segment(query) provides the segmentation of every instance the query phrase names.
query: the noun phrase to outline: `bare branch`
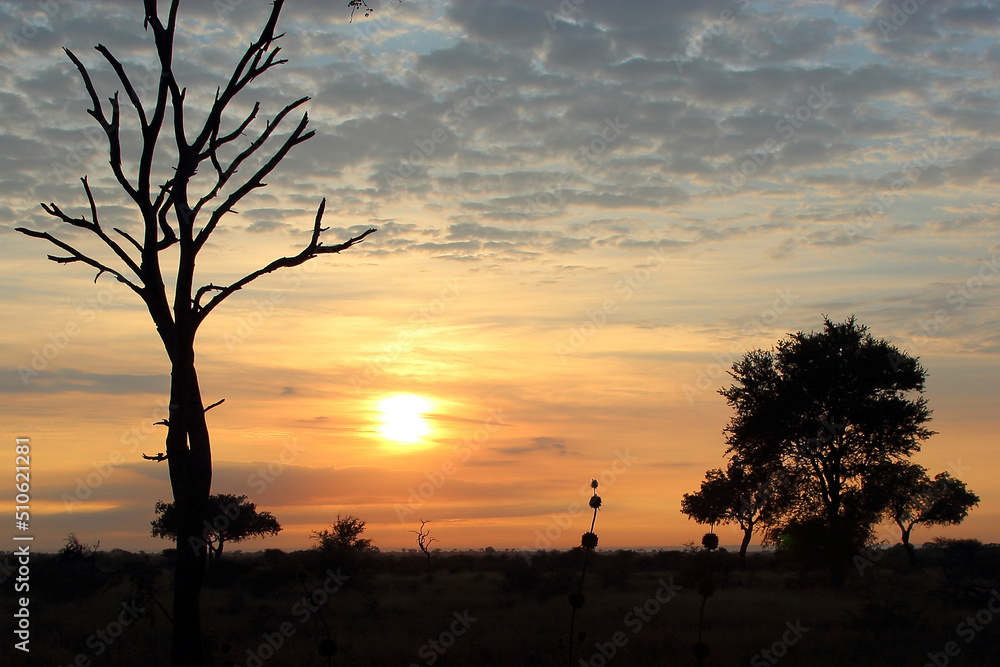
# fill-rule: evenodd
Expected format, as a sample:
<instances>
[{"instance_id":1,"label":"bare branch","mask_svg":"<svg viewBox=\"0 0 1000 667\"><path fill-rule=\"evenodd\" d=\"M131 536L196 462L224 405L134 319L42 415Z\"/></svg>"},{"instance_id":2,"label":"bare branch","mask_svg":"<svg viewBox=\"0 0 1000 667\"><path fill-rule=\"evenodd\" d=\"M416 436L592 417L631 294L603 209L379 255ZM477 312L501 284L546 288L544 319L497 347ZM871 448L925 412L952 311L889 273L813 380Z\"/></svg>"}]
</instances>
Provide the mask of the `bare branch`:
<instances>
[{"instance_id":1,"label":"bare branch","mask_svg":"<svg viewBox=\"0 0 1000 667\"><path fill-rule=\"evenodd\" d=\"M252 81L272 67L287 62L286 60L275 60L279 48L270 53L262 65L260 61L262 56L281 35L275 35L275 30L284 0L274 0L270 14L256 41L249 45L225 87L215 101L199 137L190 145L200 153L218 130L224 112L234 97Z\"/></svg>"},{"instance_id":2,"label":"bare branch","mask_svg":"<svg viewBox=\"0 0 1000 667\"><path fill-rule=\"evenodd\" d=\"M203 296L210 291L221 291L225 289L223 286L218 286L210 283L199 288L196 293L194 300L194 308L197 312L201 307L200 301Z\"/></svg>"},{"instance_id":3,"label":"bare branch","mask_svg":"<svg viewBox=\"0 0 1000 667\"><path fill-rule=\"evenodd\" d=\"M88 93L94 106L95 107L87 112L93 116L106 131L109 124L104 113L102 104L91 79L89 72L83 64L70 49L64 47L64 50L79 71L83 80Z\"/></svg>"},{"instance_id":4,"label":"bare branch","mask_svg":"<svg viewBox=\"0 0 1000 667\"><path fill-rule=\"evenodd\" d=\"M72 218L62 211L55 203L41 204L43 210L50 215L57 218L66 223L76 227L85 229L95 234L113 251L141 281L142 276L139 265L135 262L121 246L107 235L101 227L99 221L96 202L89 184L88 180L85 176L81 180L87 196L92 216L92 221L82 217L78 218Z\"/></svg>"},{"instance_id":5,"label":"bare branch","mask_svg":"<svg viewBox=\"0 0 1000 667\"><path fill-rule=\"evenodd\" d=\"M108 273L115 277L118 281L126 285L138 295L145 300L144 293L142 289L118 271L101 263L85 255L73 247L46 232L41 232L25 228L19 227L14 230L30 237L44 239L69 253L69 257L59 257L48 254L48 259L57 263L64 264L79 262L89 265L99 270L94 282L104 273Z\"/></svg>"},{"instance_id":6,"label":"bare branch","mask_svg":"<svg viewBox=\"0 0 1000 667\"><path fill-rule=\"evenodd\" d=\"M234 158L227 168L223 170L217 158L216 150L222 143L212 143L205 156L200 158L210 157L219 175L216 185L198 201L191 214L196 216L205 204L214 199L244 161L260 149L287 115L311 98L304 97L285 106L273 120L269 121L260 136ZM234 205L247 193L259 185L251 187L245 185L237 189L223 205L212 216L209 223L203 231L199 233L197 247L199 249L223 216ZM247 182L259 181L276 166L291 147L311 137L312 133L296 138L304 130L305 122L301 122L279 151L281 157L274 157ZM248 121L253 119L259 107L257 102ZM245 192L234 198L243 188L247 188ZM247 124L246 120L240 127L245 128ZM275 163L267 168L271 161Z\"/></svg>"},{"instance_id":7,"label":"bare branch","mask_svg":"<svg viewBox=\"0 0 1000 667\"><path fill-rule=\"evenodd\" d=\"M138 251L142 252L142 246L129 234L125 231L116 227L112 229L117 233L122 236L132 244Z\"/></svg>"},{"instance_id":8,"label":"bare branch","mask_svg":"<svg viewBox=\"0 0 1000 667\"><path fill-rule=\"evenodd\" d=\"M123 65L118 60L104 45L100 43L94 48L105 57L115 71L123 85L130 100L135 108L141 124L144 134L148 129L148 124L146 114L141 101L124 69Z\"/></svg>"},{"instance_id":9,"label":"bare branch","mask_svg":"<svg viewBox=\"0 0 1000 667\"><path fill-rule=\"evenodd\" d=\"M218 406L225 402L226 399L223 398L216 402L211 404L204 408L204 412L206 412L212 409L213 408Z\"/></svg>"},{"instance_id":10,"label":"bare branch","mask_svg":"<svg viewBox=\"0 0 1000 667\"><path fill-rule=\"evenodd\" d=\"M315 220L311 238L306 247L296 255L278 258L264 267L253 272L226 287L220 289L214 286L212 287L219 292L203 307L196 310L198 324L217 306L230 295L260 277L282 268L289 268L300 265L309 260L321 254L329 254L338 253L360 243L369 235L376 232L376 228L370 228L361 234L341 243L331 246L323 246L319 236L327 229L320 226L325 209L326 202L325 197L319 206ZM198 293L205 294L204 288Z\"/></svg>"},{"instance_id":11,"label":"bare branch","mask_svg":"<svg viewBox=\"0 0 1000 667\"><path fill-rule=\"evenodd\" d=\"M308 122L308 114L303 114L302 119L282 145L265 164L256 171L253 176L232 192L227 198L213 213L207 225L198 233L195 243L195 253L201 249L220 221L239 201L253 190L264 185L263 180L284 158L292 147L309 139L315 135L314 131L305 132ZM260 147L280 121L287 113L309 99L303 98L286 107L267 128L258 140L234 161L237 165ZM195 210L197 211L202 204L200 201Z\"/></svg>"},{"instance_id":12,"label":"bare branch","mask_svg":"<svg viewBox=\"0 0 1000 667\"><path fill-rule=\"evenodd\" d=\"M140 203L138 192L123 174L122 167L120 133L120 117L117 91L110 100L112 111L112 116L110 120L105 115L101 101L94 86L88 70L70 49L63 49L79 71L92 102L93 108L87 112L97 120L107 136L109 143L109 163L115 176L119 183L126 192L136 203Z\"/></svg>"},{"instance_id":13,"label":"bare branch","mask_svg":"<svg viewBox=\"0 0 1000 667\"><path fill-rule=\"evenodd\" d=\"M176 233L170 225L167 219L168 214L173 205L173 197L170 191L173 184L173 178L161 186L161 190L154 204L154 208L157 212L158 225L163 234L163 238L154 244L157 252L161 251L169 247L178 241L178 237Z\"/></svg>"},{"instance_id":14,"label":"bare branch","mask_svg":"<svg viewBox=\"0 0 1000 667\"><path fill-rule=\"evenodd\" d=\"M232 141L243 134L252 121L256 118L260 108L260 101L256 102L251 112L243 122L232 132L222 137L217 136L213 137L213 142L216 148Z\"/></svg>"}]
</instances>

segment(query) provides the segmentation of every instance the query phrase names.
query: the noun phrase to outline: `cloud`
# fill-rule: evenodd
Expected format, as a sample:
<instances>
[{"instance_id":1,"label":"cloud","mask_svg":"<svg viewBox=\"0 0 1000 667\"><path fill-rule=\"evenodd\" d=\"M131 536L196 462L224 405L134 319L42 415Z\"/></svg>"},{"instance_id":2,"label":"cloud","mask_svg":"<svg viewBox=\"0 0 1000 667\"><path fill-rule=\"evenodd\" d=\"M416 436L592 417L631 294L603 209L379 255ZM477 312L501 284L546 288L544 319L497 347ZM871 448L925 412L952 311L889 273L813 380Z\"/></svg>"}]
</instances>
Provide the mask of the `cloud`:
<instances>
[{"instance_id":1,"label":"cloud","mask_svg":"<svg viewBox=\"0 0 1000 667\"><path fill-rule=\"evenodd\" d=\"M542 436L533 438L529 444L521 446L498 448L497 451L504 454L515 455L536 452L553 452L563 456L569 453L565 438L557 438Z\"/></svg>"},{"instance_id":2,"label":"cloud","mask_svg":"<svg viewBox=\"0 0 1000 667\"><path fill-rule=\"evenodd\" d=\"M17 368L0 369L0 393L12 394L29 393L55 394L69 392L79 392L114 395L133 394L166 394L169 386L169 376L165 374L144 375L136 374L112 374L89 372L71 368L45 369L35 371L33 366L25 366ZM39 354L38 357L43 363L46 359Z\"/></svg>"}]
</instances>

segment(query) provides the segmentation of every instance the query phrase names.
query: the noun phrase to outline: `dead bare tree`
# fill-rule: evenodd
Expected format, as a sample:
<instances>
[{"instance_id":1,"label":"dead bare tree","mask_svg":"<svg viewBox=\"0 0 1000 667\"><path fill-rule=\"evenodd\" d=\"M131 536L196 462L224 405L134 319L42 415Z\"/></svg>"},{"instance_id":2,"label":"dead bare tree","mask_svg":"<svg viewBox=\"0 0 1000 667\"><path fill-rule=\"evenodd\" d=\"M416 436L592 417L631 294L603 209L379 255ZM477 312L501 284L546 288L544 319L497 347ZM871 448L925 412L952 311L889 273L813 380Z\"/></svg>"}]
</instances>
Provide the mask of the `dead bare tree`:
<instances>
[{"instance_id":1,"label":"dead bare tree","mask_svg":"<svg viewBox=\"0 0 1000 667\"><path fill-rule=\"evenodd\" d=\"M429 549L430 544L438 540L429 536L429 531L425 531L425 526L428 522L422 519L421 520L421 526L419 531L414 530L408 531L417 535L417 543L420 550L425 556L427 560L428 568L431 566L431 553Z\"/></svg>"},{"instance_id":2,"label":"dead bare tree","mask_svg":"<svg viewBox=\"0 0 1000 667\"><path fill-rule=\"evenodd\" d=\"M227 298L256 279L280 269L294 267L323 254L339 253L363 241L375 228L335 245L325 245L321 239L325 199L319 204L309 241L298 254L283 256L229 284L196 286L195 269L197 257L221 222L248 194L265 185L264 180L294 147L313 137L305 113L287 136L266 145L284 120L309 100L304 96L281 109L244 149L233 143L248 131L260 112L259 101L246 116L239 115L234 129L222 129L231 103L251 83L286 60L278 58L276 27L284 0L274 0L266 24L239 60L225 86L218 89L202 125L194 133L186 124L185 92L173 72L174 41L179 0L171 0L165 22L159 15L157 0L144 0L144 28L152 33L160 69L152 106L140 96L122 63L101 43L95 47L116 75L137 118L142 141L135 172L127 174L122 161L122 117L118 90L104 103L85 64L67 48L66 53L79 71L93 107L87 111L106 133L111 172L140 214L142 227L140 239L117 226L111 235L98 218L98 204L86 177L81 178L90 213L75 217L53 203L41 205L45 212L67 225L93 233L116 257L105 262L48 232L18 228L22 234L48 241L63 252L48 259L61 264L81 263L97 270L96 280L106 273L132 290L145 303L170 361L170 393L165 452L148 459L168 462L170 482L178 518L176 571L174 577L172 666L189 667L201 664L201 625L199 601L206 556L204 541L198 539L212 480L212 456L205 412L219 403L205 406L195 369L194 340L200 324ZM169 180L153 183L154 156L163 137L176 157ZM161 269L161 253L173 247L178 257L171 300ZM257 166L245 181L234 177L252 155ZM203 166L208 175L196 183L193 178ZM163 128L169 110L173 130ZM159 157L167 153L161 144Z\"/></svg>"}]
</instances>

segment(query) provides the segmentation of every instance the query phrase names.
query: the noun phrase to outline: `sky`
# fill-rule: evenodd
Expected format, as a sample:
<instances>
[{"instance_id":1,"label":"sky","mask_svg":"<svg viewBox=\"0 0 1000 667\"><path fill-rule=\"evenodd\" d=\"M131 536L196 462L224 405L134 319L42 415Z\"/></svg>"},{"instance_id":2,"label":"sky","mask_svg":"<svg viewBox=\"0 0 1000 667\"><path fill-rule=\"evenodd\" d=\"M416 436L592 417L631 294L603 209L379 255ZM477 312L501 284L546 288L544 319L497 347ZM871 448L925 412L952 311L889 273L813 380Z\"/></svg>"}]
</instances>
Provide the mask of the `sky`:
<instances>
[{"instance_id":1,"label":"sky","mask_svg":"<svg viewBox=\"0 0 1000 667\"><path fill-rule=\"evenodd\" d=\"M242 547L303 549L340 514L359 516L381 549L412 548L422 519L441 548L570 548L590 526L589 481L597 478L604 503L595 527L603 547L670 546L696 541L705 530L679 512L681 496L697 489L707 469L724 465L727 370L743 353L851 316L923 363L934 434L915 458L933 474L950 470L982 499L962 526L915 529L916 543L943 535L1000 542L1000 366L998 222L1000 183L1000 3L984 2L535 1L487 2L412 0L379 4L367 20L338 3L288 0L279 24L284 63L241 95L233 111L263 107L245 142L287 103L304 95L314 138L298 147L217 231L198 263L201 283L231 281L304 245L322 197L330 244L375 226L379 231L356 247L256 281L211 314L198 335L197 361L205 402L226 401L209 412L216 493L245 494L281 521L282 534ZM140 458L162 451L169 364L147 312L127 288L82 266L49 263L50 244L15 233L17 225L50 232L106 258L92 238L47 216L38 202L54 202L75 216L89 211L80 178L88 176L105 227L138 225L113 178L84 87L63 46L86 62L104 99L116 90L112 71L92 47L101 42L117 55L147 97L156 71L138 2L0 2L0 421L6 461L13 468L15 437L31 439L31 527L39 550L56 550L71 531L87 544L154 551L171 545L148 535L156 500L171 500L166 466ZM203 112L268 13L265 0L182 3L174 64L194 119ZM140 143L132 116L123 140L126 170ZM722 544L738 544L736 530L721 527Z\"/></svg>"}]
</instances>

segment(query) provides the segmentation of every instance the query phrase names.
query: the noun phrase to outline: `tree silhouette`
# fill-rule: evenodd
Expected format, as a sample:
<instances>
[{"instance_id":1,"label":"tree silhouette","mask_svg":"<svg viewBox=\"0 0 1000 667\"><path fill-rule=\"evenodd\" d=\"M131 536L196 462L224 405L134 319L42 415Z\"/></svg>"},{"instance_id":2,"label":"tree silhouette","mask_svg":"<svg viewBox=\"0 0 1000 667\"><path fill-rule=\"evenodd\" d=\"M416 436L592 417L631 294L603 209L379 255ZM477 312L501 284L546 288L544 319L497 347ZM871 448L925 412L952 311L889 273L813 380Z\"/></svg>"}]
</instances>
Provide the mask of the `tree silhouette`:
<instances>
[{"instance_id":1,"label":"tree silhouette","mask_svg":"<svg viewBox=\"0 0 1000 667\"><path fill-rule=\"evenodd\" d=\"M427 561L428 569L431 569L431 553L429 548L432 543L438 541L437 538L430 537L429 530L425 530L425 528L427 521L420 519L421 525L419 531L415 530L408 531L418 536L416 538L419 550L423 553Z\"/></svg>"},{"instance_id":2,"label":"tree silhouette","mask_svg":"<svg viewBox=\"0 0 1000 667\"><path fill-rule=\"evenodd\" d=\"M739 562L742 567L746 567L746 553L756 526L775 524L791 506L796 489L790 477L783 469L774 466L749 468L733 460L725 471L719 468L708 470L698 492L682 496L681 512L699 523L713 525L735 523L744 531L739 552Z\"/></svg>"},{"instance_id":3,"label":"tree silhouette","mask_svg":"<svg viewBox=\"0 0 1000 667\"><path fill-rule=\"evenodd\" d=\"M266 511L258 512L255 503L249 501L246 495L218 494L209 496L200 536L188 538L192 546L207 546L212 560L217 560L222 556L225 543L229 542L236 543L252 538L276 535L281 530L281 526L272 514ZM176 540L178 529L178 514L174 503L158 501L154 508L157 518L151 522L151 536Z\"/></svg>"},{"instance_id":4,"label":"tree silhouette","mask_svg":"<svg viewBox=\"0 0 1000 667\"><path fill-rule=\"evenodd\" d=\"M901 541L912 563L917 562L916 551L910 541L911 532L916 525L954 525L964 521L972 507L978 505L980 498L968 489L965 483L953 477L947 472L938 473L932 481L922 466L907 462L896 466L880 475L886 486L886 492L889 497L887 515L901 530Z\"/></svg>"},{"instance_id":5,"label":"tree silhouette","mask_svg":"<svg viewBox=\"0 0 1000 667\"><path fill-rule=\"evenodd\" d=\"M312 532L311 537L318 540L317 548L324 552L342 555L372 553L378 551L371 539L361 538L365 528L366 522L352 515L343 518L339 513L331 528Z\"/></svg>"},{"instance_id":6,"label":"tree silhouette","mask_svg":"<svg viewBox=\"0 0 1000 667\"><path fill-rule=\"evenodd\" d=\"M886 512L888 500L877 474L885 466L907 460L933 432L923 426L931 417L924 397L913 397L923 391L926 372L916 360L885 341L876 339L852 317L840 324L825 318L823 332L797 333L779 342L775 351L754 350L734 364L730 374L737 383L719 391L736 411L725 430L729 453L751 468L781 466L795 475L800 494L789 518L790 523L823 526L823 544L817 545L829 562L835 583L841 583L852 552L862 546Z\"/></svg>"},{"instance_id":7,"label":"tree silhouette","mask_svg":"<svg viewBox=\"0 0 1000 667\"><path fill-rule=\"evenodd\" d=\"M165 452L155 459L167 461L177 520L177 558L174 579L172 665L187 667L200 664L201 630L199 598L207 554L206 546L190 547L190 538L199 536L212 481L212 460L206 409L195 368L194 341L201 323L228 297L260 277L280 269L294 267L323 254L338 253L364 240L374 229L331 246L321 241L325 199L319 204L308 242L297 254L281 257L227 284L199 284L195 275L196 261L217 228L246 196L265 185L264 180L293 149L313 136L305 113L283 139L274 135L286 118L309 100L305 96L286 105L242 148L237 141L249 131L260 111L260 103L233 122L227 122L231 103L262 75L287 61L278 57L276 26L284 0L274 0L265 25L237 62L226 85L218 89L205 117L192 125L185 92L173 71L174 41L179 0L172 0L165 19L160 17L156 0L144 0L144 28L152 34L159 66L154 100L143 99L120 61L101 43L95 47L115 74L136 117L142 147L127 171L123 154L121 99L118 90L104 102L83 62L67 48L66 53L78 70L93 106L88 111L107 135L110 170L141 218L141 230L136 235L123 228L105 229L98 216L99 206L86 177L81 178L90 215L72 216L53 203L41 205L45 212L65 224L96 235L113 257L105 261L46 231L18 228L22 234L48 241L62 251L48 259L61 264L79 263L97 270L97 278L107 274L132 290L145 304L170 361L170 391ZM158 167L166 158L173 161L166 181L153 183L154 159ZM169 295L161 265L169 259L173 280L173 292ZM237 174L245 166L249 176Z\"/></svg>"}]
</instances>

